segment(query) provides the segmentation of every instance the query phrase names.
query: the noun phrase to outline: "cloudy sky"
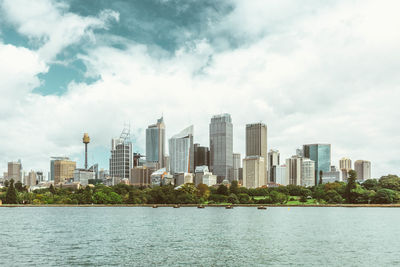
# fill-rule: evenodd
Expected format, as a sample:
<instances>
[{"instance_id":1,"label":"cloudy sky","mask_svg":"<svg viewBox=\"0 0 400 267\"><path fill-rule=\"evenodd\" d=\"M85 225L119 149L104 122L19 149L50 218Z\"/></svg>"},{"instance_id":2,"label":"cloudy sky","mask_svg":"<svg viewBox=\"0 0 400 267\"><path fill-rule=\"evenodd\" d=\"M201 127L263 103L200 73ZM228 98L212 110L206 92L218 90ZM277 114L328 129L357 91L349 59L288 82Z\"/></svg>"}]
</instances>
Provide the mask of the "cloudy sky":
<instances>
[{"instance_id":1,"label":"cloudy sky","mask_svg":"<svg viewBox=\"0 0 400 267\"><path fill-rule=\"evenodd\" d=\"M321 142L332 144L332 165L338 165L339 157L372 160L372 174L375 178L388 173L400 174L400 52L400 1L347 0L343 1L283 0L223 1L219 0L193 1L154 0L138 1L80 1L76 0L62 1L0 0L0 171L7 171L7 161L21 159L25 170L49 170L49 156L67 155L78 161L78 166L82 167L84 148L81 142L84 131L88 132L92 140L89 146L89 164L97 162L107 170L111 138L119 135L125 123L130 123L135 152L144 152L145 128L163 114L169 137L194 123L195 141L208 146L208 125L212 115L226 112L232 115L234 126L234 151L244 154L244 124L262 121L268 125L268 147L281 150L281 158L290 157L301 144Z\"/></svg>"}]
</instances>

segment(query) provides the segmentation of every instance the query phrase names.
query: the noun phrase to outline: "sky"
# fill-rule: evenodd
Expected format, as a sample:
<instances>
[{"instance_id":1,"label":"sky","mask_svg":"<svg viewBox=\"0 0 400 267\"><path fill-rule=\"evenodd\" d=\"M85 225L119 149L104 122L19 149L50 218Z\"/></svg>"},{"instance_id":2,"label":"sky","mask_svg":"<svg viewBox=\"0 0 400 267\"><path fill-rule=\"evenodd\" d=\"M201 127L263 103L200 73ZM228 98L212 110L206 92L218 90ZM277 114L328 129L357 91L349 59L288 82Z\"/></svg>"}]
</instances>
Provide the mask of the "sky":
<instances>
[{"instance_id":1,"label":"sky","mask_svg":"<svg viewBox=\"0 0 400 267\"><path fill-rule=\"evenodd\" d=\"M209 121L214 114L231 113L234 128L234 152L245 154L245 127L246 123L263 122L268 126L268 149L280 149L282 160L292 156L297 148L309 143L332 143L332 165L338 166L340 157L372 161L372 176L376 178L388 174L400 174L400 107L400 31L399 0L346 0L342 1L278 0L226 1L222 0L186 1L165 0L107 1L0 0L0 172L7 172L7 162L21 159L24 171L37 170L48 172L50 156L67 156L77 161L77 167L83 167L84 158L83 133L88 132L91 139L89 146L89 164L98 163L101 168L107 169L110 155L111 138L118 137L126 124L130 125L134 152L145 152L145 128L164 115L167 139L193 123L195 142L209 146Z\"/></svg>"}]
</instances>

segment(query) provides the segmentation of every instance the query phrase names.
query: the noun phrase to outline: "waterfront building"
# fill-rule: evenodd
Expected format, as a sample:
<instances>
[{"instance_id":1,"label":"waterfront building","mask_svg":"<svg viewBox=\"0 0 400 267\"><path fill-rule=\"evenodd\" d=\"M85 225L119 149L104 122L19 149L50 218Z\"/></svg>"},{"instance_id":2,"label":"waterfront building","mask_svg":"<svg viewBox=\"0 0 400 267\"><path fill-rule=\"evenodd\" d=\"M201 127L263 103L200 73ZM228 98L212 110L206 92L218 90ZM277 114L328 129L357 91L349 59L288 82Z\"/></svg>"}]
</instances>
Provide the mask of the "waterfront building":
<instances>
[{"instance_id":1,"label":"waterfront building","mask_svg":"<svg viewBox=\"0 0 400 267\"><path fill-rule=\"evenodd\" d=\"M194 182L196 186L202 183L203 184L205 184L209 186L212 186L217 184L217 176L212 174L213 173L209 172L208 166L207 166L203 165L205 166L200 166L196 167L195 172Z\"/></svg>"},{"instance_id":2,"label":"waterfront building","mask_svg":"<svg viewBox=\"0 0 400 267\"><path fill-rule=\"evenodd\" d=\"M156 171L154 171L151 175L151 185L154 186L166 185L170 184L174 185L174 181L173 176L166 171L166 168L163 168Z\"/></svg>"},{"instance_id":3,"label":"waterfront building","mask_svg":"<svg viewBox=\"0 0 400 267\"><path fill-rule=\"evenodd\" d=\"M210 166L210 152L208 147L202 146L200 146L200 144L195 143L197 144L194 144L194 169L198 168L196 167L199 166Z\"/></svg>"},{"instance_id":4,"label":"waterfront building","mask_svg":"<svg viewBox=\"0 0 400 267\"><path fill-rule=\"evenodd\" d=\"M266 173L265 162L265 158L264 158L260 156L247 156L243 161L243 186L247 188L256 188L267 185L265 171Z\"/></svg>"},{"instance_id":5,"label":"waterfront building","mask_svg":"<svg viewBox=\"0 0 400 267\"><path fill-rule=\"evenodd\" d=\"M352 163L351 159L347 158L343 158L339 160L339 165L342 175L342 179L343 181L347 181L348 176L348 172L352 169Z\"/></svg>"},{"instance_id":6,"label":"waterfront building","mask_svg":"<svg viewBox=\"0 0 400 267\"><path fill-rule=\"evenodd\" d=\"M274 183L276 183L276 167L280 165L280 154L279 150L275 150L271 149L268 153L268 164L269 182Z\"/></svg>"},{"instance_id":7,"label":"waterfront building","mask_svg":"<svg viewBox=\"0 0 400 267\"><path fill-rule=\"evenodd\" d=\"M147 167L148 166L137 166L131 169L131 177L130 184L136 186L150 186L151 184L151 175L155 170L155 169Z\"/></svg>"},{"instance_id":8,"label":"waterfront building","mask_svg":"<svg viewBox=\"0 0 400 267\"><path fill-rule=\"evenodd\" d=\"M162 117L158 119L156 124L149 125L146 131L146 159L148 166L152 166L158 169L166 167L165 158L165 125Z\"/></svg>"},{"instance_id":9,"label":"waterfront building","mask_svg":"<svg viewBox=\"0 0 400 267\"><path fill-rule=\"evenodd\" d=\"M13 179L15 184L17 181L22 182L22 167L21 160L19 160L15 162L8 162L8 168L7 179L9 180Z\"/></svg>"},{"instance_id":10,"label":"waterfront building","mask_svg":"<svg viewBox=\"0 0 400 267\"><path fill-rule=\"evenodd\" d=\"M170 164L170 168L171 174L194 172L194 155L193 132L193 125L191 125L169 139L169 148Z\"/></svg>"},{"instance_id":11,"label":"waterfront building","mask_svg":"<svg viewBox=\"0 0 400 267\"><path fill-rule=\"evenodd\" d=\"M133 166L133 160L132 143L130 139L130 129L127 127L125 127L121 134L119 138L113 138L111 144L111 157L109 161L110 173L111 178L114 184L120 183L122 179L130 179L130 171Z\"/></svg>"},{"instance_id":12,"label":"waterfront building","mask_svg":"<svg viewBox=\"0 0 400 267\"><path fill-rule=\"evenodd\" d=\"M330 171L331 161L331 145L329 144L306 144L308 145L303 145L303 153L305 158L309 158L315 162L315 184L319 184L320 178L319 174L321 170L323 172L328 172Z\"/></svg>"},{"instance_id":13,"label":"waterfront building","mask_svg":"<svg viewBox=\"0 0 400 267\"><path fill-rule=\"evenodd\" d=\"M332 183L338 181L340 181L340 171L335 167L337 166L331 166L330 171L328 172L323 172L322 181L322 183Z\"/></svg>"},{"instance_id":14,"label":"waterfront building","mask_svg":"<svg viewBox=\"0 0 400 267\"><path fill-rule=\"evenodd\" d=\"M303 158L302 161L301 181L301 186L309 187L310 186L314 186L315 184L315 162L307 158Z\"/></svg>"},{"instance_id":15,"label":"waterfront building","mask_svg":"<svg viewBox=\"0 0 400 267\"><path fill-rule=\"evenodd\" d=\"M36 185L37 181L37 175L35 171L31 170L28 175L27 179L25 181L25 185L27 185L29 187Z\"/></svg>"},{"instance_id":16,"label":"waterfront building","mask_svg":"<svg viewBox=\"0 0 400 267\"><path fill-rule=\"evenodd\" d=\"M354 164L354 169L357 174L357 180L362 181L364 181L368 179L371 179L371 162L366 160L356 160Z\"/></svg>"},{"instance_id":17,"label":"waterfront building","mask_svg":"<svg viewBox=\"0 0 400 267\"><path fill-rule=\"evenodd\" d=\"M275 175L276 173L275 180L275 184L280 185L281 185L285 186L289 184L288 179L287 181L286 170L286 165L278 165L280 166L275 166Z\"/></svg>"},{"instance_id":18,"label":"waterfront building","mask_svg":"<svg viewBox=\"0 0 400 267\"><path fill-rule=\"evenodd\" d=\"M55 159L53 160L54 172L54 185L61 184L59 183L64 183L74 178L74 171L76 168L76 162L68 159L62 158L64 159Z\"/></svg>"},{"instance_id":19,"label":"waterfront building","mask_svg":"<svg viewBox=\"0 0 400 267\"><path fill-rule=\"evenodd\" d=\"M86 186L88 185L90 180L94 180L95 178L95 172L85 169L75 169L73 173L74 182L79 182L82 186Z\"/></svg>"},{"instance_id":20,"label":"waterfront building","mask_svg":"<svg viewBox=\"0 0 400 267\"><path fill-rule=\"evenodd\" d=\"M286 159L286 180L288 184L295 185L301 185L302 169L302 164L303 158L296 155L295 155L290 158Z\"/></svg>"},{"instance_id":21,"label":"waterfront building","mask_svg":"<svg viewBox=\"0 0 400 267\"><path fill-rule=\"evenodd\" d=\"M239 170L241 167L241 154L239 153L234 153L233 156L233 180L238 181L239 179Z\"/></svg>"},{"instance_id":22,"label":"waterfront building","mask_svg":"<svg viewBox=\"0 0 400 267\"><path fill-rule=\"evenodd\" d=\"M218 182L221 182L226 179L231 182L233 179L233 128L231 116L228 114L222 114L220 115L216 115L212 117L209 127L210 127L210 162L211 172L218 176Z\"/></svg>"}]
</instances>

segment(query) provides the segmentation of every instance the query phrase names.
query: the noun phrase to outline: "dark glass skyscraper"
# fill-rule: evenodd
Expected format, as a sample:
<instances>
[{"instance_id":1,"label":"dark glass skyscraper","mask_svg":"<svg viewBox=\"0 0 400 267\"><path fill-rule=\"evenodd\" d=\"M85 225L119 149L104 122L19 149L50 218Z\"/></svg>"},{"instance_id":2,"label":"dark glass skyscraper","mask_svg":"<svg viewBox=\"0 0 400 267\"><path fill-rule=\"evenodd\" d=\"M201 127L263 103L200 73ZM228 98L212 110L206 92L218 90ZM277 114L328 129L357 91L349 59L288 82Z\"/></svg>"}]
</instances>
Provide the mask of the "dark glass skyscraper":
<instances>
[{"instance_id":1,"label":"dark glass skyscraper","mask_svg":"<svg viewBox=\"0 0 400 267\"><path fill-rule=\"evenodd\" d=\"M330 171L331 161L331 145L329 144L306 144L308 145L303 145L303 149L304 157L313 160L315 163L315 184L318 185L320 181L320 171L324 172L328 172Z\"/></svg>"},{"instance_id":2,"label":"dark glass skyscraper","mask_svg":"<svg viewBox=\"0 0 400 267\"><path fill-rule=\"evenodd\" d=\"M146 131L146 160L149 165L157 169L165 167L165 125L162 117L158 119L156 124L149 125Z\"/></svg>"}]
</instances>

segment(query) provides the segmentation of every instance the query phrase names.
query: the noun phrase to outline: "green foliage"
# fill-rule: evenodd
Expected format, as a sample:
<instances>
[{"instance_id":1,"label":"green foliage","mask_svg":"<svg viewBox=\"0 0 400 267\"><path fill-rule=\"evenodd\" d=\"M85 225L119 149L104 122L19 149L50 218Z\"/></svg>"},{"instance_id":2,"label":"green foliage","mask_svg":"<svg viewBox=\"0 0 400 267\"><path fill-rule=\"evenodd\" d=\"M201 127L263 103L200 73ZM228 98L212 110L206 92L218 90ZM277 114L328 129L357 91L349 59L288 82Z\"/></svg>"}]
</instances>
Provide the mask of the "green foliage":
<instances>
[{"instance_id":1,"label":"green foliage","mask_svg":"<svg viewBox=\"0 0 400 267\"><path fill-rule=\"evenodd\" d=\"M233 182L232 180L229 190L230 194L235 194L236 196L239 192L238 181L234 180Z\"/></svg>"},{"instance_id":2,"label":"green foliage","mask_svg":"<svg viewBox=\"0 0 400 267\"><path fill-rule=\"evenodd\" d=\"M355 171L354 170L350 170L349 173L348 182L346 186L345 193L346 202L349 203L355 203L356 193L355 195L353 190L356 189L356 181L357 175Z\"/></svg>"},{"instance_id":3,"label":"green foliage","mask_svg":"<svg viewBox=\"0 0 400 267\"><path fill-rule=\"evenodd\" d=\"M17 199L16 191L14 187L14 180L12 179L11 178L10 182L6 195L6 199L5 203L8 204L18 204Z\"/></svg>"},{"instance_id":4,"label":"green foliage","mask_svg":"<svg viewBox=\"0 0 400 267\"><path fill-rule=\"evenodd\" d=\"M379 186L382 188L389 189L393 190L400 191L400 179L398 176L394 175L388 175L386 176L382 176L379 180Z\"/></svg>"},{"instance_id":5,"label":"green foliage","mask_svg":"<svg viewBox=\"0 0 400 267\"><path fill-rule=\"evenodd\" d=\"M287 201L288 197L288 196L282 193L277 191L274 191L270 193L270 197L271 203L278 203L283 204Z\"/></svg>"},{"instance_id":6,"label":"green foliage","mask_svg":"<svg viewBox=\"0 0 400 267\"><path fill-rule=\"evenodd\" d=\"M337 193L338 192L334 190L330 190L328 191L327 191L324 197L324 200L328 203L332 203L336 204L344 202L343 201L342 197Z\"/></svg>"},{"instance_id":7,"label":"green foliage","mask_svg":"<svg viewBox=\"0 0 400 267\"><path fill-rule=\"evenodd\" d=\"M376 193L376 194L373 200L373 203L382 204L389 204L394 203L397 199L395 191L388 189L379 189Z\"/></svg>"},{"instance_id":8,"label":"green foliage","mask_svg":"<svg viewBox=\"0 0 400 267\"><path fill-rule=\"evenodd\" d=\"M219 186L216 192L218 194L228 196L229 194L228 188L224 185L223 184L219 185Z\"/></svg>"},{"instance_id":9,"label":"green foliage","mask_svg":"<svg viewBox=\"0 0 400 267\"><path fill-rule=\"evenodd\" d=\"M52 194L56 194L56 191L52 183L49 188L49 190Z\"/></svg>"},{"instance_id":10,"label":"green foliage","mask_svg":"<svg viewBox=\"0 0 400 267\"><path fill-rule=\"evenodd\" d=\"M236 194L231 193L228 198L228 202L234 204L239 204L240 202Z\"/></svg>"}]
</instances>

